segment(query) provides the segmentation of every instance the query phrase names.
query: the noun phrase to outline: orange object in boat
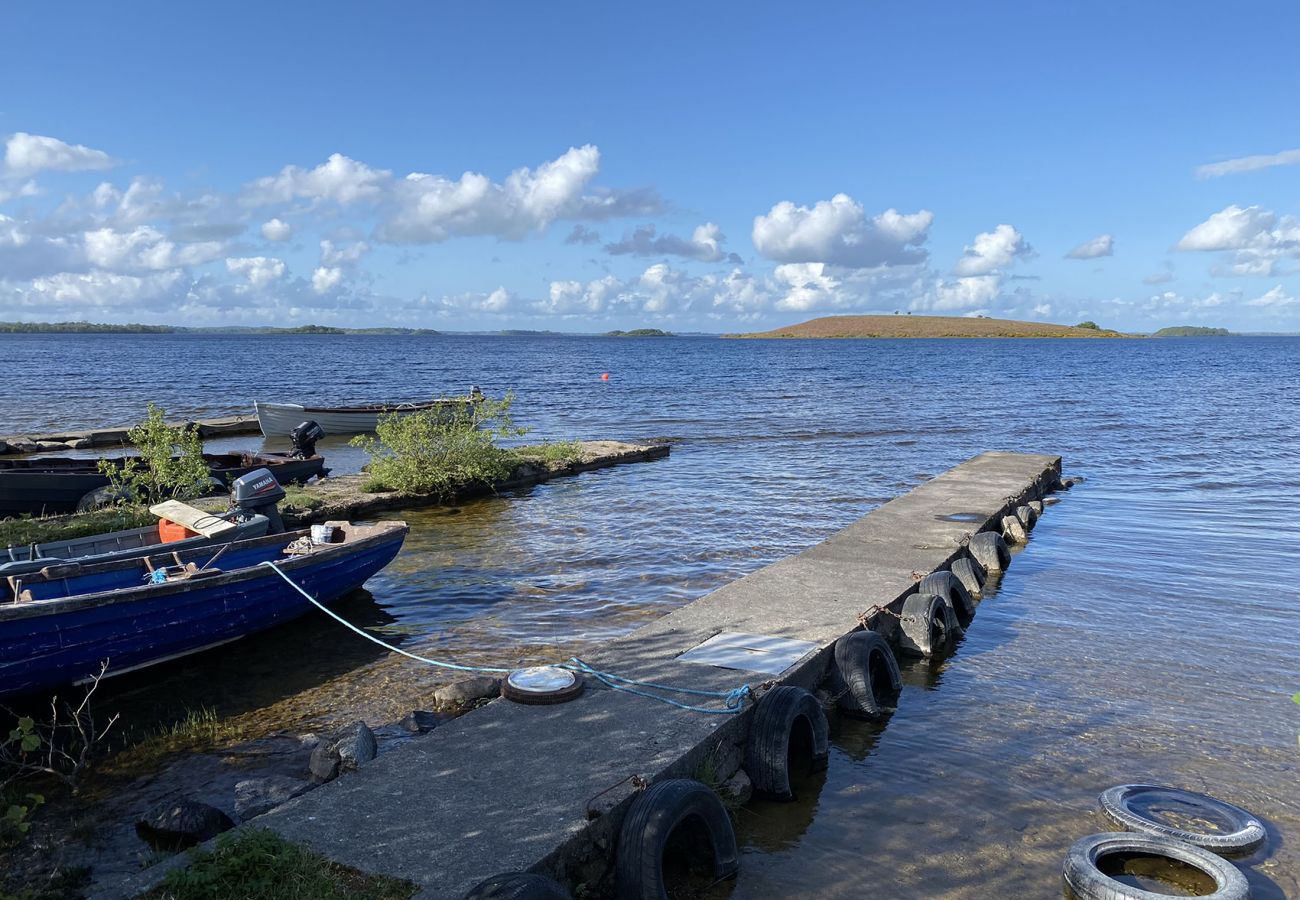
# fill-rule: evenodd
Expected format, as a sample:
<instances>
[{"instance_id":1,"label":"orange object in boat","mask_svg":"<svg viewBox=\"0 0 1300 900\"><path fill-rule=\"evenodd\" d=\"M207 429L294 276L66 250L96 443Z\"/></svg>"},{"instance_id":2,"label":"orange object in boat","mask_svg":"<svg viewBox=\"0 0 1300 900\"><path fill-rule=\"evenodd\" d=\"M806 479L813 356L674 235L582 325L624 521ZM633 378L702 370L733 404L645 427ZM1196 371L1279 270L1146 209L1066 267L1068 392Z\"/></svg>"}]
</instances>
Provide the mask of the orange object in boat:
<instances>
[{"instance_id":1,"label":"orange object in boat","mask_svg":"<svg viewBox=\"0 0 1300 900\"><path fill-rule=\"evenodd\" d=\"M180 524L165 519L160 519L158 527L160 542L164 543L175 542L197 536L200 534Z\"/></svg>"}]
</instances>

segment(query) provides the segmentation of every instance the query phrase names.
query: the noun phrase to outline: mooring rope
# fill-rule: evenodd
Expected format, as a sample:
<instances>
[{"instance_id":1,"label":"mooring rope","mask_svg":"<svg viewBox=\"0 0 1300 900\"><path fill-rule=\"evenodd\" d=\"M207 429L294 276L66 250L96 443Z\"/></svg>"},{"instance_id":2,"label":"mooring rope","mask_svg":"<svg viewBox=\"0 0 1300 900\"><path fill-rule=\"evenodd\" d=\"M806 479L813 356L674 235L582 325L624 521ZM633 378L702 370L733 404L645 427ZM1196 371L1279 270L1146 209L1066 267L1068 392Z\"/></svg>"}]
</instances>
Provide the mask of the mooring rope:
<instances>
[{"instance_id":1,"label":"mooring rope","mask_svg":"<svg viewBox=\"0 0 1300 900\"><path fill-rule=\"evenodd\" d=\"M637 680L598 670L577 657L573 657L558 668L593 676L610 688L661 702L684 710L710 714L734 714L743 710L745 698L752 697L751 687L747 683L728 691L711 691L666 685ZM355 633L386 649L427 665L459 671L498 674L508 674L515 670L506 668L461 665L427 658L389 644L354 625L325 606L293 580L270 559L258 564L270 568L307 600L330 617ZM718 698L724 700L725 708L713 708L689 704L638 689L644 688L698 696Z\"/></svg>"}]
</instances>

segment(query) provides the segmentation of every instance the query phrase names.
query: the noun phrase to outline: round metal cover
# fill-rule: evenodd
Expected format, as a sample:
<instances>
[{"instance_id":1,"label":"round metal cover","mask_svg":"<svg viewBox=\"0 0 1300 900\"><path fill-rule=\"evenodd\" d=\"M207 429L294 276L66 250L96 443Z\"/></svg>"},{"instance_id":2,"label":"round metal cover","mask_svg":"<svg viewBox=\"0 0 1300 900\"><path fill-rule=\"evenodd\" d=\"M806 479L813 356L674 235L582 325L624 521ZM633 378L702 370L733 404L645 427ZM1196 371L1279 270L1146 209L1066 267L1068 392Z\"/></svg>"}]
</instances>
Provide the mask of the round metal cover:
<instances>
[{"instance_id":1,"label":"round metal cover","mask_svg":"<svg viewBox=\"0 0 1300 900\"><path fill-rule=\"evenodd\" d=\"M517 702L531 704L546 704L563 702L577 696L582 690L582 683L572 671L555 666L537 666L512 671L503 682L502 692L504 696Z\"/></svg>"}]
</instances>

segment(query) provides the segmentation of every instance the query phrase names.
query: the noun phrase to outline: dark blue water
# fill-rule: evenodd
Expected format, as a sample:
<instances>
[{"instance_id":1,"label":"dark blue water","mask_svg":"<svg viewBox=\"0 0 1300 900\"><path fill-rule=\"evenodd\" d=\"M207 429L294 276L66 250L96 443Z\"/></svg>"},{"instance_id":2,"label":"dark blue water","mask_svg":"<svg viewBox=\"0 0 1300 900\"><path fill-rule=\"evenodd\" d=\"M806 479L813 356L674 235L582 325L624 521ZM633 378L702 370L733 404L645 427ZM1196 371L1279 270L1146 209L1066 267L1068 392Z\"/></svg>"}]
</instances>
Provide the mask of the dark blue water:
<instances>
[{"instance_id":1,"label":"dark blue water","mask_svg":"<svg viewBox=\"0 0 1300 900\"><path fill-rule=\"evenodd\" d=\"M1287 699L1299 687L1300 339L1262 338L1105 341L735 341L711 339L433 337L0 336L7 389L0 431L116 424L136 418L151 399L178 416L251 412L252 400L335 401L414 400L480 385L490 393L517 392L516 416L542 438L679 438L669 460L593 473L453 509L409 512L413 531L404 554L348 610L356 620L429 652L488 663L553 656L621 632L757 567L808 546L884 501L977 452L994 449L1060 453L1068 472L1089 478L1048 514L951 659L911 667L898 711L884 727L847 723L838 731L830 771L791 807L755 806L738 816L746 863L731 896L1059 897L1059 865L1072 840L1107 827L1093 809L1099 791L1119 781L1165 781L1215 793L1266 818L1275 832L1250 870L1257 897L1300 896L1300 789L1296 788L1300 710ZM376 655L326 623L304 623L271 645L257 640L169 674L165 687L140 688L138 700L207 702L248 723L386 719L424 701L437 676ZM361 464L356 452L331 443L324 449L345 471Z\"/></svg>"}]
</instances>

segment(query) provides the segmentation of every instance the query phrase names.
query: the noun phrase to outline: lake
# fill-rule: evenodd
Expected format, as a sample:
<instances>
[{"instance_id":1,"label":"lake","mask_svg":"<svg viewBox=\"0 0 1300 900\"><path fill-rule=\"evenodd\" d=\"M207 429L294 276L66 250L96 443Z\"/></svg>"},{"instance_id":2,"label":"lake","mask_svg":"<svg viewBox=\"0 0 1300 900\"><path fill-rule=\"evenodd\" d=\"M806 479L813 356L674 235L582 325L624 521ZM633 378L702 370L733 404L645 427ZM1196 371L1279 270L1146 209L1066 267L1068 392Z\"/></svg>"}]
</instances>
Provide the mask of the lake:
<instances>
[{"instance_id":1,"label":"lake","mask_svg":"<svg viewBox=\"0 0 1300 900\"><path fill-rule=\"evenodd\" d=\"M1298 708L1288 698L1300 688L1297 565L1300 560L1300 339L759 341L706 338L0 335L8 398L0 409L0 433L122 424L137 419L150 399L178 417L250 412L253 399L340 403L422 399L479 385L488 393L516 392L515 416L539 438L675 438L670 459L606 470L449 508L407 512L414 531L397 562L339 609L356 622L422 653L489 664L566 654L625 631L756 568L811 545L881 503L976 453L993 449L1060 453L1067 473L1088 478L1049 512L951 656L907 666L898 710L885 724L844 723L835 730L831 765L790 805L756 804L739 815L743 873L723 894L738 897L844 896L1060 897L1060 865L1072 840L1109 827L1095 811L1096 794L1115 783L1152 780L1203 790L1250 809L1270 824L1270 842L1246 867L1257 898L1300 896ZM439 676L377 651L330 623L312 619L115 688L114 704L163 719L202 704L251 729L314 728L361 717L386 722L423 703ZM333 439L320 446L338 471L356 471L363 457ZM262 438L242 438L220 446L259 446Z\"/></svg>"}]
</instances>

